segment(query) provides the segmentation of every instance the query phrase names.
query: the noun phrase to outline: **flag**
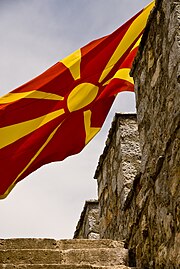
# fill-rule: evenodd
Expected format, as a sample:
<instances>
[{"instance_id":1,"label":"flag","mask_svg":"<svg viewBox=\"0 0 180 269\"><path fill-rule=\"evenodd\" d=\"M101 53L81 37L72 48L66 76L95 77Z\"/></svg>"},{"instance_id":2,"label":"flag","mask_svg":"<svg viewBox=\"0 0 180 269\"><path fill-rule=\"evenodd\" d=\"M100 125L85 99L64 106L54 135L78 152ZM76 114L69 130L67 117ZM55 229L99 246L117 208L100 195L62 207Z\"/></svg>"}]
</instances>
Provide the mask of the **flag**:
<instances>
[{"instance_id":1,"label":"flag","mask_svg":"<svg viewBox=\"0 0 180 269\"><path fill-rule=\"evenodd\" d=\"M122 91L134 91L134 85L133 80L129 75L130 70L149 14L155 2L153 2L112 33L95 41L93 41L57 63L42 74L11 92L0 98L0 165L1 169L0 178L0 199L5 198L16 184L21 180L34 171L45 164L56 161L60 161L71 155L79 153L84 147L100 130L117 94Z\"/></svg>"}]
</instances>

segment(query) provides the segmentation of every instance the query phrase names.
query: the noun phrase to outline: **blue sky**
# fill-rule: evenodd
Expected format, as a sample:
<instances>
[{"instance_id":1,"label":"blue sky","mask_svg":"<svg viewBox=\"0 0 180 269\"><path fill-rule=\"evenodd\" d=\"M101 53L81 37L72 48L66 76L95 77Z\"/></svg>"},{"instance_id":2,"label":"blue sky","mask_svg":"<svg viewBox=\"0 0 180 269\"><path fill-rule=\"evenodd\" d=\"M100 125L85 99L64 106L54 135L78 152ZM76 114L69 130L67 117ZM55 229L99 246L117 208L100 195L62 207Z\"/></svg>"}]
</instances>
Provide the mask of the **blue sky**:
<instances>
[{"instance_id":1,"label":"blue sky","mask_svg":"<svg viewBox=\"0 0 180 269\"><path fill-rule=\"evenodd\" d=\"M58 61L77 49L91 41L102 36L108 35L150 2L146 0L28 0L0 0L0 34L1 38L0 51L0 96L5 94L38 75ZM68 238L72 238L77 223L84 204L85 200L97 198L97 187L96 182L93 178L97 165L99 157L103 150L109 128L115 112L124 112L135 111L135 102L133 93L122 93L117 99L100 133L88 145L80 154L68 158L64 161L47 165L41 168L29 176L17 185L10 195L4 200L0 200L0 238L25 237Z\"/></svg>"}]
</instances>

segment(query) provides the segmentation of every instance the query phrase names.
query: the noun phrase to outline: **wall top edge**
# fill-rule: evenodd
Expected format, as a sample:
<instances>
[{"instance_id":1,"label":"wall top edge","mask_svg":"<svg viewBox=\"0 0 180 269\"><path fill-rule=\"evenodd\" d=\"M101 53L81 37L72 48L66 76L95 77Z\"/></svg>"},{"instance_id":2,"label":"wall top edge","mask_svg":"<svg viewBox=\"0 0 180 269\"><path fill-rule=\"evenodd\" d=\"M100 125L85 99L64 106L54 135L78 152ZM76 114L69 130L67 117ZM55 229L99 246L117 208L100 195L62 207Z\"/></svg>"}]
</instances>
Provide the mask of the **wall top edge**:
<instances>
[{"instance_id":1,"label":"wall top edge","mask_svg":"<svg viewBox=\"0 0 180 269\"><path fill-rule=\"evenodd\" d=\"M100 157L98 163L97 167L95 172L94 179L97 179L99 176L100 171L103 164L103 162L106 156L110 145L113 137L113 135L115 132L115 130L117 125L117 121L122 119L133 119L137 121L137 114L135 113L116 113L113 119L110 130L109 131L107 139L105 143L105 146L103 152Z\"/></svg>"}]
</instances>

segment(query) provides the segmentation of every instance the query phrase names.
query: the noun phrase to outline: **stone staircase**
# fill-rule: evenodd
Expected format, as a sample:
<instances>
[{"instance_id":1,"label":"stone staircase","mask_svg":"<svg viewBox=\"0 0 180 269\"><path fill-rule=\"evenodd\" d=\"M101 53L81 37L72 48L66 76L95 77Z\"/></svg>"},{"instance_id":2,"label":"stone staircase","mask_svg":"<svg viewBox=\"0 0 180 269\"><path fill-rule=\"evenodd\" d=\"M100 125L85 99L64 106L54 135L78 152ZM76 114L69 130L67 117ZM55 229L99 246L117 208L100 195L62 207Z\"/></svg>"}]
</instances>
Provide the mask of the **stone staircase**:
<instances>
[{"instance_id":1,"label":"stone staircase","mask_svg":"<svg viewBox=\"0 0 180 269\"><path fill-rule=\"evenodd\" d=\"M0 269L26 269L51 269L55 268L60 269L128 269L128 250L124 248L124 244L122 242L110 240L98 240L80 239L64 240L42 239L0 239Z\"/></svg>"}]
</instances>

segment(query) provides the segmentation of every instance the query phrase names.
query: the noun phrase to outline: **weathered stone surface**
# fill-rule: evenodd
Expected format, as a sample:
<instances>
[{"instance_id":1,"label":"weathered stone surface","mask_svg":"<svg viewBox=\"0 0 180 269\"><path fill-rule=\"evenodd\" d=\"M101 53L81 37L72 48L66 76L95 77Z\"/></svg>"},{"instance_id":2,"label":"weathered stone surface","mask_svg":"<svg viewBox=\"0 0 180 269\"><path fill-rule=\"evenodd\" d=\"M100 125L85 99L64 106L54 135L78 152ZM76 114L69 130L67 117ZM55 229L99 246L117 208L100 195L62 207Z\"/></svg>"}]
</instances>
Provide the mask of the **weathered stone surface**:
<instances>
[{"instance_id":1,"label":"weathered stone surface","mask_svg":"<svg viewBox=\"0 0 180 269\"><path fill-rule=\"evenodd\" d=\"M55 264L51 265L52 264L33 265L27 264L29 265L0 265L0 269L35 269L70 269L133 269L131 266L131 268L127 266L123 265L106 266L102 266L84 265L59 265Z\"/></svg>"},{"instance_id":2,"label":"weathered stone surface","mask_svg":"<svg viewBox=\"0 0 180 269\"><path fill-rule=\"evenodd\" d=\"M55 263L60 264L62 260L62 256L60 251L54 250L37 250L39 249L31 250L26 250L20 249L22 250L17 250L13 249L15 250L1 250L0 253L0 263L5 264L12 263L13 260L13 264L26 264L28 263L33 264L46 263L53 264Z\"/></svg>"},{"instance_id":3,"label":"weathered stone surface","mask_svg":"<svg viewBox=\"0 0 180 269\"><path fill-rule=\"evenodd\" d=\"M113 248L124 248L124 242L119 241L115 241L110 239L92 240L88 239L70 239L66 240L57 240L57 244L59 245L59 249L61 250L74 249L85 249L106 248L110 249Z\"/></svg>"},{"instance_id":4,"label":"weathered stone surface","mask_svg":"<svg viewBox=\"0 0 180 269\"><path fill-rule=\"evenodd\" d=\"M120 250L117 248L111 249L99 248L97 249L82 250L82 249L76 250L67 250L63 252L63 262L61 263L68 264L91 264L91 265L95 264L98 266L102 265L106 266L115 265L126 265L128 262L128 252L125 248Z\"/></svg>"},{"instance_id":5,"label":"weathered stone surface","mask_svg":"<svg viewBox=\"0 0 180 269\"><path fill-rule=\"evenodd\" d=\"M108 266L113 266L112 269L116 265L124 265L124 269L128 263L128 250L124 248L124 243L119 241L107 240L74 239L72 240L57 240L57 241L49 239L8 239L6 240L1 240L0 243L1 247L0 252L0 268L43 268L56 268L59 264L59 268L79 268L83 269L88 268L108 268Z\"/></svg>"},{"instance_id":6,"label":"weathered stone surface","mask_svg":"<svg viewBox=\"0 0 180 269\"><path fill-rule=\"evenodd\" d=\"M16 238L12 239L8 239L4 240L5 239L0 239L0 250L13 249L52 249L52 250L57 248L59 247L58 242L60 241L53 239L48 239L38 238L40 239L32 238Z\"/></svg>"},{"instance_id":7,"label":"weathered stone surface","mask_svg":"<svg viewBox=\"0 0 180 269\"><path fill-rule=\"evenodd\" d=\"M123 209L126 198L132 187L135 176L139 170L141 155L139 143L138 129L135 114L116 114L107 140L103 155L100 158L99 164L96 171L95 176L98 182L98 191L100 211L100 234L101 238L125 239L127 235L127 229L122 228L127 224L123 216Z\"/></svg>"},{"instance_id":8,"label":"weathered stone surface","mask_svg":"<svg viewBox=\"0 0 180 269\"><path fill-rule=\"evenodd\" d=\"M130 264L139 268L150 269L179 268L180 264L180 212L179 208L180 200L180 105L180 2L171 0L156 0L156 6L151 15L144 33L138 54L134 64L132 72L135 82L135 86L137 110L137 118L142 156L139 167L140 152L136 142L124 138L122 134L130 132L124 128L124 133L116 118L113 125L104 153L96 172L96 177L98 181L98 191L100 206L100 232L101 238L124 239L129 250ZM131 157L135 151L135 159ZM135 175L140 167L139 174ZM133 164L134 159L137 165Z\"/></svg>"},{"instance_id":9,"label":"weathered stone surface","mask_svg":"<svg viewBox=\"0 0 180 269\"><path fill-rule=\"evenodd\" d=\"M137 114L142 154L141 176L138 184L140 189L134 197L132 204L137 205L139 209L139 216L134 217L135 226L129 242L129 247L136 249L137 266L151 268L178 268L180 259L178 248L179 228L178 220L179 216L178 207L180 199L179 192L180 194L180 132L179 128L180 124L180 85L178 81L180 57L180 50L179 41L180 35L179 31L180 23L180 5L179 1L162 0L164 1L157 1L157 6L152 15L147 29L145 35L145 39L141 49L141 54L137 57L133 72L136 87L135 88L137 99ZM149 52L152 54L153 64L149 69L147 64ZM139 79L143 76L143 82Z\"/></svg>"},{"instance_id":10,"label":"weathered stone surface","mask_svg":"<svg viewBox=\"0 0 180 269\"><path fill-rule=\"evenodd\" d=\"M74 238L82 238L95 239L99 239L99 202L96 200L89 200L91 201L86 201L78 223L74 234Z\"/></svg>"},{"instance_id":11,"label":"weathered stone surface","mask_svg":"<svg viewBox=\"0 0 180 269\"><path fill-rule=\"evenodd\" d=\"M31 250L29 249L40 249L47 250L45 249L57 250L78 249L82 249L103 248L122 248L124 247L124 243L120 241L116 241L109 239L96 240L84 239L69 239L57 240L51 239L23 238L16 238L12 239L0 239L0 250L9 250L14 249L18 250L25 249Z\"/></svg>"},{"instance_id":12,"label":"weathered stone surface","mask_svg":"<svg viewBox=\"0 0 180 269\"><path fill-rule=\"evenodd\" d=\"M9 264L13 263L14 265L19 264L64 264L68 265L73 264L92 264L101 265L118 265L122 264L123 265L127 264L128 257L126 249L122 249L114 248L110 249L104 248L94 249L71 249L62 251L46 250L8 250L0 251L0 264Z\"/></svg>"}]
</instances>

